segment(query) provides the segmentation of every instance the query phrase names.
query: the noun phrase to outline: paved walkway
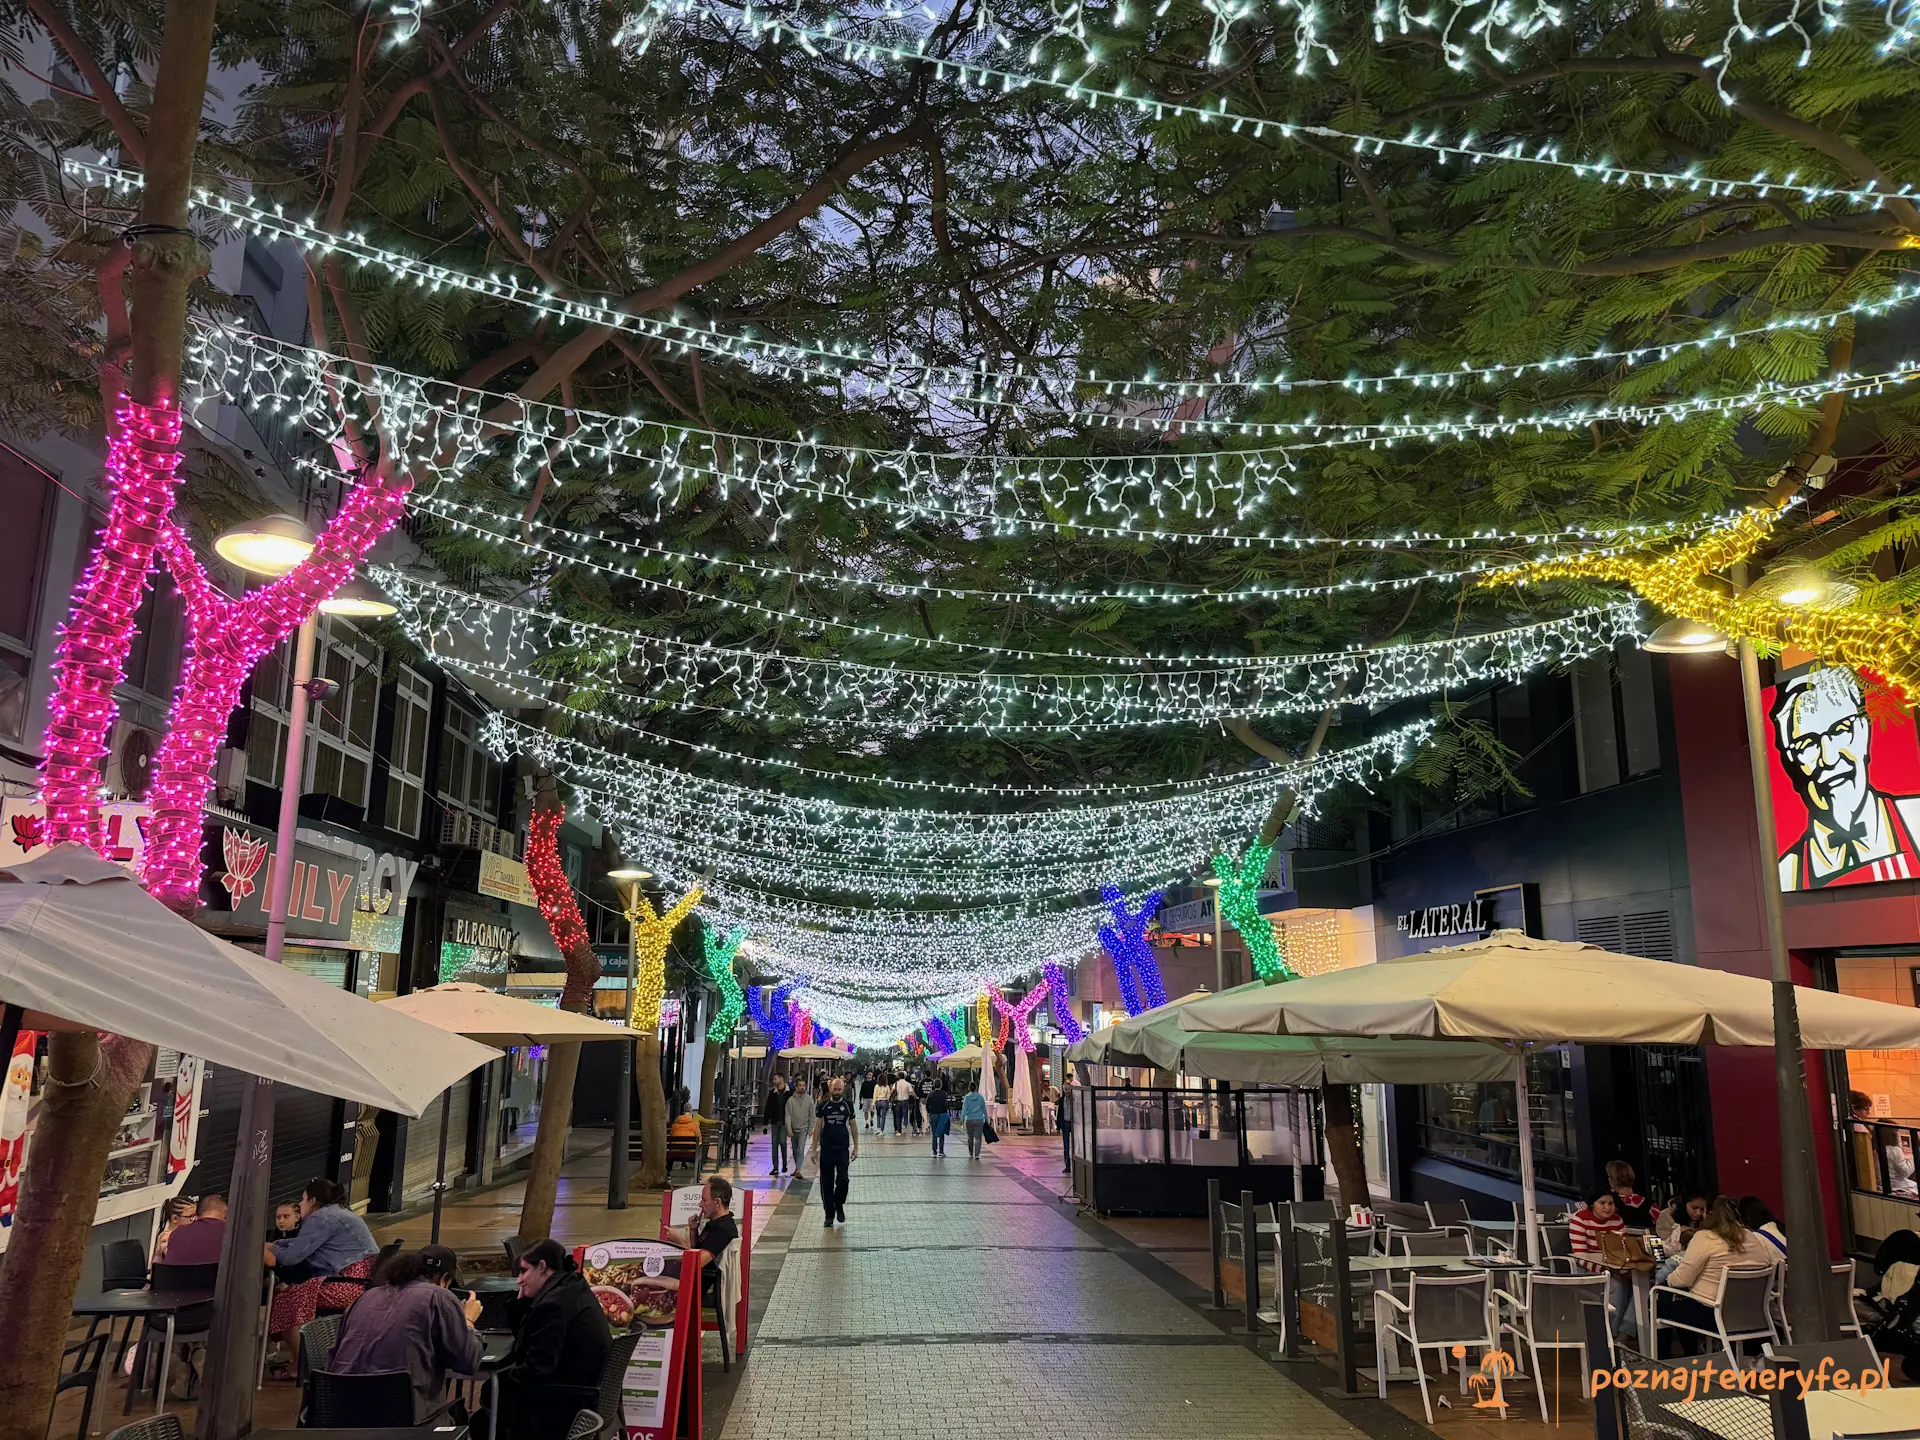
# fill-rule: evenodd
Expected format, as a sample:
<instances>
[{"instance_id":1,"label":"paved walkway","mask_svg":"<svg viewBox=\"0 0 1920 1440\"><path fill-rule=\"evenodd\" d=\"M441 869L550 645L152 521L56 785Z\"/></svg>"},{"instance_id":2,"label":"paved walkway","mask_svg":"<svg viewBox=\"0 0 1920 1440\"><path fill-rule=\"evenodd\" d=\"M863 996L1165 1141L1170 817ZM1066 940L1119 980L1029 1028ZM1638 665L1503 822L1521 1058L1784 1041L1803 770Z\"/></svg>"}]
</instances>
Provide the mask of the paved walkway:
<instances>
[{"instance_id":1,"label":"paved walkway","mask_svg":"<svg viewBox=\"0 0 1920 1440\"><path fill-rule=\"evenodd\" d=\"M845 1226L826 1230L810 1181L790 1187L755 1265L756 1279L778 1268L760 1315L755 1351L726 1407L721 1440L776 1440L798 1433L838 1440L891 1440L931 1424L947 1430L970 1415L992 1429L1028 1429L1062 1440L1106 1440L1129 1435L1208 1437L1212 1440L1348 1440L1409 1435L1401 1418L1374 1404L1370 1424L1335 1409L1256 1354L1195 1303L1205 1298L1184 1278L1104 1226L1077 1219L1059 1196L1058 1142L1010 1138L975 1163L957 1135L946 1158L931 1157L925 1139L867 1136L853 1169ZM1324 1383L1317 1367L1306 1383Z\"/></svg>"}]
</instances>

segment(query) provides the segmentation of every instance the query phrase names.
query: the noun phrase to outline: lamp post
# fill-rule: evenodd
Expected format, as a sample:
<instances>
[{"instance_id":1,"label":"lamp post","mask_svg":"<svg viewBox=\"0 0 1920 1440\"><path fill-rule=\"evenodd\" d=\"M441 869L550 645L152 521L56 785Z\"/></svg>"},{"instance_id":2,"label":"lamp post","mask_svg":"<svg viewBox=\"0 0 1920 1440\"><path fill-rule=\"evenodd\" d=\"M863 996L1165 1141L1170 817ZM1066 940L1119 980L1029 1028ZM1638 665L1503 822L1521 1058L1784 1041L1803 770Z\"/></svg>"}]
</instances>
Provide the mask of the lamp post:
<instances>
[{"instance_id":1,"label":"lamp post","mask_svg":"<svg viewBox=\"0 0 1920 1440\"><path fill-rule=\"evenodd\" d=\"M1216 979L1215 994L1225 992L1222 920L1219 892L1222 882L1217 875L1203 878L1202 884L1215 892L1213 898L1213 936L1216 966Z\"/></svg>"},{"instance_id":2,"label":"lamp post","mask_svg":"<svg viewBox=\"0 0 1920 1440\"><path fill-rule=\"evenodd\" d=\"M1788 1251L1818 1261L1789 1267L1785 1300L1788 1321L1801 1342L1832 1339L1834 1317L1828 1314L1824 1279L1826 1250L1821 1185L1815 1162L1800 1028L1785 931L1783 898L1774 853L1770 774L1767 759L1767 719L1762 710L1757 653L1749 639L1736 642L1760 866L1760 882L1770 955L1776 1088L1782 1166L1781 1189ZM1754 586L1784 605L1816 607L1844 601L1852 590L1828 584L1798 566L1770 574ZM1657 628L1644 647L1660 653L1697 653L1728 648L1728 638L1706 626L1674 619ZM1738 565L1732 575L1735 585L1746 587L1746 566Z\"/></svg>"},{"instance_id":3,"label":"lamp post","mask_svg":"<svg viewBox=\"0 0 1920 1440\"><path fill-rule=\"evenodd\" d=\"M257 1077L243 1090L234 1163L228 1191L229 1219L223 1241L207 1349L199 1432L203 1440L228 1440L251 1429L266 1212L274 1131L273 1082ZM279 815L267 900L266 961L281 964L292 883L308 704L325 698L333 683L313 676L318 611L303 620L296 637ZM216 554L250 573L274 578L296 569L314 547L311 533L292 517L276 516L228 531L215 541ZM396 609L365 582L350 581L334 600L321 602L319 612L365 615L390 614Z\"/></svg>"},{"instance_id":4,"label":"lamp post","mask_svg":"<svg viewBox=\"0 0 1920 1440\"><path fill-rule=\"evenodd\" d=\"M619 1044L619 1078L615 1097L607 1206L611 1210L626 1209L629 1202L631 1096L634 1080L634 1041L632 1035ZM651 877L651 872L630 867L608 871L608 878L621 885L629 927L629 951L622 1001L621 1025L631 1027L638 952L637 918L640 882Z\"/></svg>"}]
</instances>

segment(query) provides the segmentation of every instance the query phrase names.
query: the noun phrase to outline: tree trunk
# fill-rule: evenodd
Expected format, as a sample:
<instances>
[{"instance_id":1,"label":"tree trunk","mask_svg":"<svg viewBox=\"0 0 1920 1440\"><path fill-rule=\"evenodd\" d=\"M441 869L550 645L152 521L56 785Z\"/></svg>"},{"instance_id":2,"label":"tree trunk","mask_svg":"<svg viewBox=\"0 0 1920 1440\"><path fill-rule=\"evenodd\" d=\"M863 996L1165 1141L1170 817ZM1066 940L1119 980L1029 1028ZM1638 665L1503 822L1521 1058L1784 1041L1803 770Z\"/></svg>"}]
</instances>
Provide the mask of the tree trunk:
<instances>
[{"instance_id":1,"label":"tree trunk","mask_svg":"<svg viewBox=\"0 0 1920 1440\"><path fill-rule=\"evenodd\" d=\"M530 1161L518 1234L522 1246L550 1237L566 1140L570 1128L574 1089L580 1061L581 1042L575 1042L550 1046L539 1121Z\"/></svg>"},{"instance_id":2,"label":"tree trunk","mask_svg":"<svg viewBox=\"0 0 1920 1440\"><path fill-rule=\"evenodd\" d=\"M1024 1062L1027 1068L1029 1084L1033 1107L1028 1128L1028 1134L1037 1135L1045 1133L1043 1091L1040 1056L1038 1051L1025 1052Z\"/></svg>"},{"instance_id":3,"label":"tree trunk","mask_svg":"<svg viewBox=\"0 0 1920 1440\"><path fill-rule=\"evenodd\" d=\"M124 679L134 616L145 594L159 532L174 502L180 453L177 399L184 351L188 287L205 269L205 252L187 229L192 173L210 56L215 0L168 0L144 157L145 181L130 265L129 406L108 419L108 513L85 573L76 588L55 661L56 681L44 740L43 788L51 844L71 840L96 845L99 772L117 712L113 691Z\"/></svg>"},{"instance_id":4,"label":"tree trunk","mask_svg":"<svg viewBox=\"0 0 1920 1440\"><path fill-rule=\"evenodd\" d=\"M726 1043L709 1040L705 1046L702 1063L699 1092L695 1108L702 1115L711 1116L715 1082L721 1058L726 1050Z\"/></svg>"},{"instance_id":5,"label":"tree trunk","mask_svg":"<svg viewBox=\"0 0 1920 1440\"><path fill-rule=\"evenodd\" d=\"M534 806L530 819L527 852L528 875L544 919L566 963L567 976L560 1002L561 1010L586 1012L601 969L558 852L558 832L565 817L565 807L552 774L536 775ZM580 1041L550 1047L540 1115L529 1167L519 1233L523 1245L550 1236L580 1059Z\"/></svg>"},{"instance_id":6,"label":"tree trunk","mask_svg":"<svg viewBox=\"0 0 1920 1440\"><path fill-rule=\"evenodd\" d=\"M69 1327L71 1299L78 1287L108 1153L135 1088L152 1059L152 1047L121 1038L82 1033L56 1033L51 1037L49 1084L36 1123L8 1246L17 1263L0 1266L0 1440L43 1440Z\"/></svg>"},{"instance_id":7,"label":"tree trunk","mask_svg":"<svg viewBox=\"0 0 1920 1440\"><path fill-rule=\"evenodd\" d=\"M660 1041L656 1033L640 1035L638 1042L637 1056L641 1127L643 1138L643 1156L636 1183L643 1189L660 1189L665 1187L667 1179L666 1151L668 1123L666 1098L660 1072Z\"/></svg>"},{"instance_id":8,"label":"tree trunk","mask_svg":"<svg viewBox=\"0 0 1920 1440\"><path fill-rule=\"evenodd\" d=\"M1335 1172L1341 1205L1350 1209L1354 1205L1370 1206L1370 1194L1353 1111L1352 1086L1324 1084L1321 1089L1326 1147Z\"/></svg>"}]
</instances>

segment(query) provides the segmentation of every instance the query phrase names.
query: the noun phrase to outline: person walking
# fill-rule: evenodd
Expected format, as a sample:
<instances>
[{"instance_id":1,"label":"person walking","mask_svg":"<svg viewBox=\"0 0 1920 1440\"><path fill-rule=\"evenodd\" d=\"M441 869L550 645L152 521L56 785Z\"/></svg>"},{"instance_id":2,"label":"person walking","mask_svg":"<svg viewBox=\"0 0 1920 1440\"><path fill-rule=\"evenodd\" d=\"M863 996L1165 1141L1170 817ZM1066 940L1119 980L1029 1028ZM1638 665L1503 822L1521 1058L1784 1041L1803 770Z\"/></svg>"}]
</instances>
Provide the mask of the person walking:
<instances>
[{"instance_id":1,"label":"person walking","mask_svg":"<svg viewBox=\"0 0 1920 1440\"><path fill-rule=\"evenodd\" d=\"M764 1105L762 1118L768 1127L771 1168L769 1174L776 1177L784 1172L787 1153L787 1121L791 1098L785 1075L776 1074Z\"/></svg>"},{"instance_id":2,"label":"person walking","mask_svg":"<svg viewBox=\"0 0 1920 1440\"><path fill-rule=\"evenodd\" d=\"M943 1080L936 1079L926 1098L926 1102L931 1138L931 1154L943 1157L946 1153L945 1146L951 1127L951 1117L949 1111L949 1096Z\"/></svg>"},{"instance_id":3,"label":"person walking","mask_svg":"<svg viewBox=\"0 0 1920 1440\"><path fill-rule=\"evenodd\" d=\"M909 1108L914 1092L912 1083L903 1072L897 1077L892 1088L894 1117L894 1131L897 1139L906 1133L909 1121Z\"/></svg>"},{"instance_id":4,"label":"person walking","mask_svg":"<svg viewBox=\"0 0 1920 1440\"><path fill-rule=\"evenodd\" d=\"M912 1093L909 1103L909 1116L913 1134L917 1138L923 1133L923 1111L921 1085L916 1079L912 1086Z\"/></svg>"},{"instance_id":5,"label":"person walking","mask_svg":"<svg viewBox=\"0 0 1920 1440\"><path fill-rule=\"evenodd\" d=\"M795 1178L801 1177L807 1147L810 1140L816 1113L815 1097L806 1082L802 1081L796 1087L788 1102L787 1113L787 1127L792 1146L792 1168Z\"/></svg>"},{"instance_id":6,"label":"person walking","mask_svg":"<svg viewBox=\"0 0 1920 1440\"><path fill-rule=\"evenodd\" d=\"M984 1132L988 1117L988 1110L985 1098L977 1084L964 1097L961 1113L966 1133L966 1140L969 1158L981 1159Z\"/></svg>"},{"instance_id":7,"label":"person walking","mask_svg":"<svg viewBox=\"0 0 1920 1440\"><path fill-rule=\"evenodd\" d=\"M820 1188L826 1214L824 1228L832 1228L836 1219L845 1224L845 1202L849 1187L850 1165L858 1157L858 1136L853 1105L845 1098L845 1083L837 1077L831 1082L828 1098L816 1108L813 1132L812 1153L818 1156L820 1167Z\"/></svg>"},{"instance_id":8,"label":"person walking","mask_svg":"<svg viewBox=\"0 0 1920 1440\"><path fill-rule=\"evenodd\" d=\"M1063 1142L1063 1173L1072 1173L1072 1138L1073 1116L1068 1090L1064 1087L1054 1087L1056 1118L1057 1126Z\"/></svg>"},{"instance_id":9,"label":"person walking","mask_svg":"<svg viewBox=\"0 0 1920 1440\"><path fill-rule=\"evenodd\" d=\"M859 1095L861 1106L861 1114L864 1125L869 1129L873 1128L875 1120L875 1108L874 1101L876 1086L876 1078L874 1072L869 1070L861 1077Z\"/></svg>"}]
</instances>

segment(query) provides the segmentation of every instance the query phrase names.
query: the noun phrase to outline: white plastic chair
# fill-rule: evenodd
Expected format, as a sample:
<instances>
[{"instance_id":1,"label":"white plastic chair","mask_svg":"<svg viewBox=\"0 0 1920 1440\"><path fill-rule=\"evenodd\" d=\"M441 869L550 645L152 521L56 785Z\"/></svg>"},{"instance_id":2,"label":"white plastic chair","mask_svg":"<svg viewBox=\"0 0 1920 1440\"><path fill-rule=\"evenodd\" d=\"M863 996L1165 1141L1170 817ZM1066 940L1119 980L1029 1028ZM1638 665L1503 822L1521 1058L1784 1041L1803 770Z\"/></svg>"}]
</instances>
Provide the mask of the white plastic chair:
<instances>
[{"instance_id":1,"label":"white plastic chair","mask_svg":"<svg viewBox=\"0 0 1920 1440\"><path fill-rule=\"evenodd\" d=\"M1659 1314L1659 1297L1665 1293L1699 1301L1699 1297L1686 1289L1659 1285L1653 1288L1652 1350L1657 1356L1662 1327L1703 1335L1718 1342L1733 1367L1739 1367L1738 1342L1755 1339L1777 1343L1782 1339L1773 1316L1779 1271L1771 1263L1763 1266L1732 1266L1722 1271L1718 1298L1709 1306L1715 1323L1712 1329Z\"/></svg>"},{"instance_id":2,"label":"white plastic chair","mask_svg":"<svg viewBox=\"0 0 1920 1440\"><path fill-rule=\"evenodd\" d=\"M1443 1370L1446 1356L1454 1347L1477 1348L1490 1354L1499 1347L1489 1299L1492 1274L1462 1276L1412 1274L1405 1299L1389 1290L1376 1291L1376 1358L1380 1398L1387 1394L1387 1355L1396 1338L1405 1339L1411 1348L1428 1424L1433 1424L1433 1409L1421 1352L1430 1348L1439 1351ZM1461 1366L1461 1386L1465 1390L1467 1369L1464 1357Z\"/></svg>"},{"instance_id":3,"label":"white plastic chair","mask_svg":"<svg viewBox=\"0 0 1920 1440\"><path fill-rule=\"evenodd\" d=\"M1546 1387L1540 1359L1541 1350L1581 1350L1584 1345L1583 1303L1596 1300L1605 1305L1607 1280L1600 1276L1556 1276L1533 1271L1515 1276L1523 1290L1517 1295L1503 1288L1493 1292L1501 1316L1500 1335L1512 1334L1529 1352L1530 1371L1539 1399L1543 1423L1549 1423Z\"/></svg>"}]
</instances>

